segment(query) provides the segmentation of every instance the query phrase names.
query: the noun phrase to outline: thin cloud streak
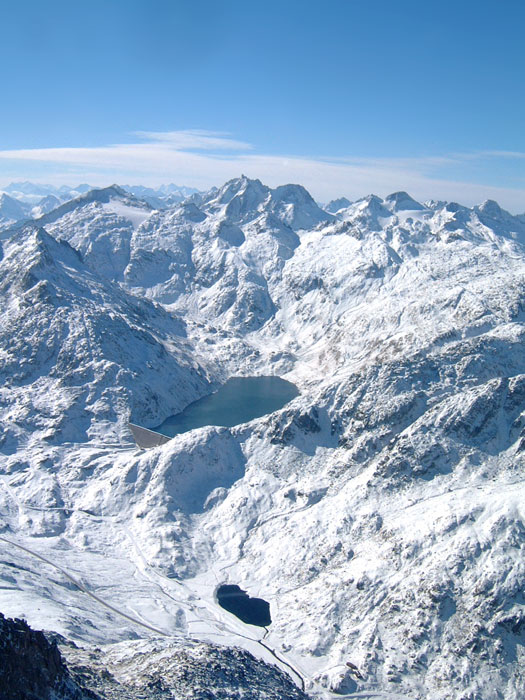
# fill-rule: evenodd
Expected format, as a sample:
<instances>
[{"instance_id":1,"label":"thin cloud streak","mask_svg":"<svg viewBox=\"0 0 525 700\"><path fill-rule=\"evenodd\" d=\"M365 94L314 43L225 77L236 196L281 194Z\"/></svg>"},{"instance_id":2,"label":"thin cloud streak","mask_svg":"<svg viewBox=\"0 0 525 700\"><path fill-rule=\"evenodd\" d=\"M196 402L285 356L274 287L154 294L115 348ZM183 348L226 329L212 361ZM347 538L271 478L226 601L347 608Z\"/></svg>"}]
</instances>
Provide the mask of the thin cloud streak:
<instances>
[{"instance_id":1,"label":"thin cloud streak","mask_svg":"<svg viewBox=\"0 0 525 700\"><path fill-rule=\"evenodd\" d=\"M403 188L418 200L437 199L455 200L470 206L489 198L498 200L501 205L515 213L525 212L525 189L486 185L435 176L433 170L447 168L452 174L457 166L474 158L499 158L498 151L475 154L454 154L441 157L415 158L315 158L291 156L260 155L246 151L252 146L215 132L193 131L173 132L139 132L148 143L120 144L90 148L53 148L0 151L4 175L9 168L17 179L32 179L36 168L41 179L44 167L47 181L70 185L74 178L96 185L106 185L115 182L144 184L154 186L169 182L205 189L224 182L243 173L252 178L258 178L270 186L293 182L303 184L318 201L326 201L342 195L355 199L373 192L382 196ZM521 158L522 154L501 153L502 158Z\"/></svg>"},{"instance_id":2,"label":"thin cloud streak","mask_svg":"<svg viewBox=\"0 0 525 700\"><path fill-rule=\"evenodd\" d=\"M178 150L226 150L243 151L252 150L253 146L248 143L229 138L229 134L225 134L221 132L215 132L203 130L184 130L180 131L160 132L140 131L134 132L134 136L162 144L168 145Z\"/></svg>"},{"instance_id":3,"label":"thin cloud streak","mask_svg":"<svg viewBox=\"0 0 525 700\"><path fill-rule=\"evenodd\" d=\"M472 155L473 158L493 157L496 158L521 159L525 159L525 153L516 151L507 151L489 150L487 151L482 151ZM467 155L462 153L463 157L467 157Z\"/></svg>"}]
</instances>

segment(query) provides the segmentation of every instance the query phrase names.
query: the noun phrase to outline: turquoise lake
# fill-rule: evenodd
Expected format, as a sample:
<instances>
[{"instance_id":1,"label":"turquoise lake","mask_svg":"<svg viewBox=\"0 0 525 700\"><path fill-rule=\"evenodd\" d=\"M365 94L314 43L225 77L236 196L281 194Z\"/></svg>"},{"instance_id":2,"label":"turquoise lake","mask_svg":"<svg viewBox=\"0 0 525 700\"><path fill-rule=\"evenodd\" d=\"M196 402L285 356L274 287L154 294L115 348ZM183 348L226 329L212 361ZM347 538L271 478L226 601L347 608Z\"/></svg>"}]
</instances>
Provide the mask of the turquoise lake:
<instances>
[{"instance_id":1,"label":"turquoise lake","mask_svg":"<svg viewBox=\"0 0 525 700\"><path fill-rule=\"evenodd\" d=\"M292 383L275 376L260 376L258 377L235 377L230 379L215 392L196 401L189 405L180 413L170 417L154 430L170 437L201 427L209 425L231 427L254 419L278 410L299 394L297 387Z\"/></svg>"}]
</instances>

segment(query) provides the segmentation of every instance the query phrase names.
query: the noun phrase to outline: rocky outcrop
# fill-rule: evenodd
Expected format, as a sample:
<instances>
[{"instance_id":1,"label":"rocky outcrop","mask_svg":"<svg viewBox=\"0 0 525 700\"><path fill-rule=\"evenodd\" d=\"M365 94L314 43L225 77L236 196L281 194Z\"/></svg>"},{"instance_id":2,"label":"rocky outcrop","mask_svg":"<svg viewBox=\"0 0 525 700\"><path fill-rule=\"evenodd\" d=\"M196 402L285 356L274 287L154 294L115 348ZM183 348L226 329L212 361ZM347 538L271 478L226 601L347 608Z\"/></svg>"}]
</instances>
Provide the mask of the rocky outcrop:
<instances>
[{"instance_id":1,"label":"rocky outcrop","mask_svg":"<svg viewBox=\"0 0 525 700\"><path fill-rule=\"evenodd\" d=\"M143 640L106 646L102 648L92 647L84 649L72 648L65 650L73 673L82 678L82 682L105 700L232 700L308 700L308 696L297 687L288 675L275 666L256 659L252 654L242 649L198 642L188 639L172 638L166 639Z\"/></svg>"},{"instance_id":2,"label":"rocky outcrop","mask_svg":"<svg viewBox=\"0 0 525 700\"><path fill-rule=\"evenodd\" d=\"M78 686L71 676L63 660L56 643L48 641L43 632L32 630L24 620L5 618L0 612L0 697L7 700L97 700L98 696Z\"/></svg>"}]
</instances>

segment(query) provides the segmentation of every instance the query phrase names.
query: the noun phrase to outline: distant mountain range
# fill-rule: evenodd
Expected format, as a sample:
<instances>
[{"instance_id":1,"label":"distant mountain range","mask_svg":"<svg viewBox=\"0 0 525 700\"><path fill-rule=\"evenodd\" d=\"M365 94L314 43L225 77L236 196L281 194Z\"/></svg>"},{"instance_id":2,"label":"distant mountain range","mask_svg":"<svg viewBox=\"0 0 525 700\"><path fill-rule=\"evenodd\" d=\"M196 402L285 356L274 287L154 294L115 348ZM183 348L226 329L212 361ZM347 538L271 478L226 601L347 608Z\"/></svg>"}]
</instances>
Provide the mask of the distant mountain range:
<instances>
[{"instance_id":1,"label":"distant mountain range","mask_svg":"<svg viewBox=\"0 0 525 700\"><path fill-rule=\"evenodd\" d=\"M49 185L29 182L13 182L0 190L0 227L22 220L37 218L49 212L64 203L87 193L94 188L86 184L81 184L75 187ZM124 185L122 189L136 196L149 204L152 208L161 209L169 207L198 192L196 189L169 184L163 185L156 189L142 186L134 186Z\"/></svg>"}]
</instances>

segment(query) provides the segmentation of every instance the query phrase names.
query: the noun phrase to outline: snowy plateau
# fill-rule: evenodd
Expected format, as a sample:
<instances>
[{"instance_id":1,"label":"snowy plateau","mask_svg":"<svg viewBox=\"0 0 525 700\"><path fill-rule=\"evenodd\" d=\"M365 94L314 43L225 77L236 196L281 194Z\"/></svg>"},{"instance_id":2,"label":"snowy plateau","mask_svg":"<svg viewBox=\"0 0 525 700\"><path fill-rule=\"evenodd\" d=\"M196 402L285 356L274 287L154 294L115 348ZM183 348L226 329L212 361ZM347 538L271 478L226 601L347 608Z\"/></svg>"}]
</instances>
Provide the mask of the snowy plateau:
<instances>
[{"instance_id":1,"label":"snowy plateau","mask_svg":"<svg viewBox=\"0 0 525 700\"><path fill-rule=\"evenodd\" d=\"M20 183L2 194L0 236L0 611L8 618L22 618L35 630L53 631L66 662L84 670L84 680L100 698L378 698L481 700L525 698L525 458L525 216L512 216L492 200L472 208L448 202L417 202L403 192L351 202L343 197L322 209L299 184L271 188L242 176L206 193L113 187L60 192ZM232 428L206 426L183 434L144 452L134 445L127 421L152 429L233 376L277 375L296 384L301 394L278 411ZM221 584L232 584L270 603L272 623L266 629L245 623L217 605L216 591Z\"/></svg>"}]
</instances>

